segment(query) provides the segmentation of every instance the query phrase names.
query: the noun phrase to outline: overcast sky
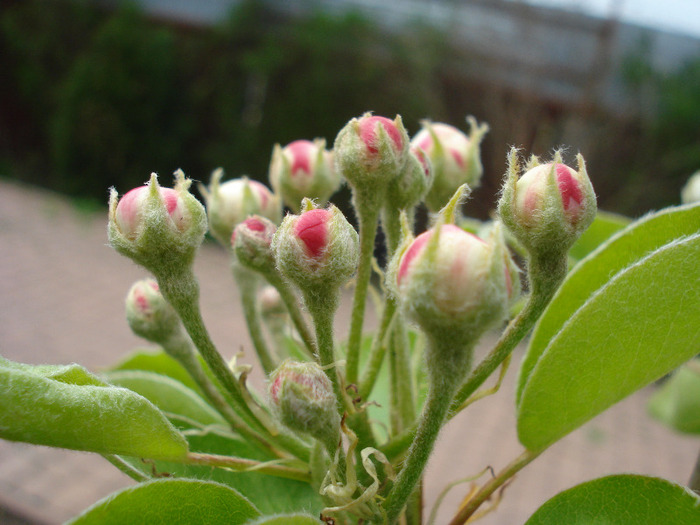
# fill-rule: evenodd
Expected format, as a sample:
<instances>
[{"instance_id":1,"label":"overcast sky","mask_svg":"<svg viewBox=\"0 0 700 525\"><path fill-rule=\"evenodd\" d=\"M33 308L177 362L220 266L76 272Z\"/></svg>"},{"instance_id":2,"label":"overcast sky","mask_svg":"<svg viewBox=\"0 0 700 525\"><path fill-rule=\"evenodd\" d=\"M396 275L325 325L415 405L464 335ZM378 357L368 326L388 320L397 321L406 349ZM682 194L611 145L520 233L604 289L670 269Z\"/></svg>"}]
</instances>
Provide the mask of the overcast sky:
<instances>
[{"instance_id":1,"label":"overcast sky","mask_svg":"<svg viewBox=\"0 0 700 525\"><path fill-rule=\"evenodd\" d=\"M602 17L607 17L614 13L618 13L621 19L629 23L686 34L700 38L700 0L511 0L515 1L521 1L555 7L562 7Z\"/></svg>"}]
</instances>

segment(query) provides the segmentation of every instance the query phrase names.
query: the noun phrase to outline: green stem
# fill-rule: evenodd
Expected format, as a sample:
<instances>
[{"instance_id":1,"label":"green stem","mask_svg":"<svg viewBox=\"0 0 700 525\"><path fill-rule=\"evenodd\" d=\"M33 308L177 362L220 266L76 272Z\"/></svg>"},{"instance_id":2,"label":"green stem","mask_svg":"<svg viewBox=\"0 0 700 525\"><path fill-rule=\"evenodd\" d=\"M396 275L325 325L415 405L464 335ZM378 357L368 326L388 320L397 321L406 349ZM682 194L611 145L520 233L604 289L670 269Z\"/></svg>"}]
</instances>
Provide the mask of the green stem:
<instances>
[{"instance_id":1,"label":"green stem","mask_svg":"<svg viewBox=\"0 0 700 525\"><path fill-rule=\"evenodd\" d=\"M539 318L566 275L567 269L567 259L563 258L550 258L534 259L530 261L528 274L530 278L531 292L524 307L514 319L510 322L494 347L472 372L458 392L451 408L451 412L454 416L460 407L486 380L511 353L532 328Z\"/></svg>"},{"instance_id":2,"label":"green stem","mask_svg":"<svg viewBox=\"0 0 700 525\"><path fill-rule=\"evenodd\" d=\"M700 454L699 454L689 481L688 485L691 490L700 496Z\"/></svg>"},{"instance_id":3,"label":"green stem","mask_svg":"<svg viewBox=\"0 0 700 525\"><path fill-rule=\"evenodd\" d=\"M287 282L283 280L278 272L268 272L263 274L270 284L276 288L290 315L292 321L310 356L314 355L316 351L316 344L311 331L303 315L298 301L296 296Z\"/></svg>"},{"instance_id":4,"label":"green stem","mask_svg":"<svg viewBox=\"0 0 700 525\"><path fill-rule=\"evenodd\" d=\"M372 198L370 202L358 202L356 207L358 215L359 227L360 259L356 279L356 284L352 307L351 322L348 340L348 347L346 361L346 377L348 384L357 384L359 373L359 362L362 333L367 294L372 268L372 260L376 235L379 212L379 205Z\"/></svg>"},{"instance_id":5,"label":"green stem","mask_svg":"<svg viewBox=\"0 0 700 525\"><path fill-rule=\"evenodd\" d=\"M305 482L307 483L311 481L311 476L309 471L276 464L269 462L261 462L244 458L211 454L190 452L186 457L185 463L192 465L201 465L217 467L223 467L231 470L243 472L258 472L264 474Z\"/></svg>"},{"instance_id":6,"label":"green stem","mask_svg":"<svg viewBox=\"0 0 700 525\"><path fill-rule=\"evenodd\" d=\"M449 525L463 525L493 493L518 472L541 454L543 451L534 452L526 450L493 478L483 485L479 490L457 514L450 522Z\"/></svg>"},{"instance_id":7,"label":"green stem","mask_svg":"<svg viewBox=\"0 0 700 525\"><path fill-rule=\"evenodd\" d=\"M458 371L466 368L455 362L455 366L451 366L453 373L432 373L428 394L419 423L402 469L388 495L384 505L387 515L389 525L395 523L421 478L435 444L437 437L446 418L453 396L463 377ZM441 348L440 355L464 356L472 353L464 351L448 352ZM432 346L440 344L439 342L431 341Z\"/></svg>"},{"instance_id":8,"label":"green stem","mask_svg":"<svg viewBox=\"0 0 700 525\"><path fill-rule=\"evenodd\" d=\"M273 358L263 334L259 311L257 305L257 275L252 271L242 267L239 263L234 262L232 266L233 274L239 289L241 302L249 334L259 360L265 375L269 375L277 366L276 360Z\"/></svg>"},{"instance_id":9,"label":"green stem","mask_svg":"<svg viewBox=\"0 0 700 525\"><path fill-rule=\"evenodd\" d=\"M394 297L388 297L383 311L380 323L380 327L373 340L368 359L359 388L359 394L363 400L367 400L371 394L383 362L386 351L385 337L394 317L397 307L397 303Z\"/></svg>"}]
</instances>

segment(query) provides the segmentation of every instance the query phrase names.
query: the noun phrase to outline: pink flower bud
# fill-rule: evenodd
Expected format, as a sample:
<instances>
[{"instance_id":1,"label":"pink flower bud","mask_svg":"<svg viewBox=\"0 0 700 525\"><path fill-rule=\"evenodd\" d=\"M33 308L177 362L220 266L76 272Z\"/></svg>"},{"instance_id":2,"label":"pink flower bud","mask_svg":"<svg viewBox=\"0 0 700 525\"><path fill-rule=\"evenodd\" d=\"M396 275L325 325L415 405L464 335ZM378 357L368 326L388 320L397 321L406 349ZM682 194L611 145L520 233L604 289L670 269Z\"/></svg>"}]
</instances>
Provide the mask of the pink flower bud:
<instances>
[{"instance_id":1,"label":"pink flower bud","mask_svg":"<svg viewBox=\"0 0 700 525\"><path fill-rule=\"evenodd\" d=\"M483 169L480 158L480 143L488 129L486 124L477 125L477 121L470 117L469 121L471 129L469 136L453 126L441 123L423 122L423 128L411 141L412 148L423 150L428 156L433 167L434 179L432 186L426 197L426 203L433 212L442 208L458 188L465 183L472 189L476 188L479 184Z\"/></svg>"},{"instance_id":2,"label":"pink flower bud","mask_svg":"<svg viewBox=\"0 0 700 525\"><path fill-rule=\"evenodd\" d=\"M153 279L145 279L136 282L130 289L126 298L126 316L128 324L136 335L155 343L162 343L166 341L180 329L180 321L174 310L161 294L157 282Z\"/></svg>"},{"instance_id":3,"label":"pink flower bud","mask_svg":"<svg viewBox=\"0 0 700 525\"><path fill-rule=\"evenodd\" d=\"M515 291L509 260L500 236L500 229L488 243L452 224L444 224L438 230L434 228L418 236L400 253L392 264L396 291L409 317L428 332L449 330L466 331L476 337L497 322L505 318L510 300ZM439 238L433 238L439 230Z\"/></svg>"},{"instance_id":4,"label":"pink flower bud","mask_svg":"<svg viewBox=\"0 0 700 525\"><path fill-rule=\"evenodd\" d=\"M247 267L260 272L272 271L275 266L274 254L271 247L273 236L277 228L273 222L261 216L254 215L249 217L235 227L231 239L232 247L238 261Z\"/></svg>"},{"instance_id":5,"label":"pink flower bud","mask_svg":"<svg viewBox=\"0 0 700 525\"><path fill-rule=\"evenodd\" d=\"M283 424L292 430L309 435L325 443L337 443L340 421L337 406L337 402L331 382L319 365L313 362L295 362L288 360L282 363L278 369L271 374L269 388L270 401L274 412Z\"/></svg>"},{"instance_id":6,"label":"pink flower bud","mask_svg":"<svg viewBox=\"0 0 700 525\"><path fill-rule=\"evenodd\" d=\"M213 236L225 246L229 245L232 233L236 225L242 222L250 215L259 215L268 219L275 223L279 223L281 216L281 206L278 198L265 186L259 182L246 177L235 179L220 183L223 174L223 170L216 170L213 175L208 189L200 187L206 201L210 230Z\"/></svg>"},{"instance_id":7,"label":"pink flower bud","mask_svg":"<svg viewBox=\"0 0 700 525\"><path fill-rule=\"evenodd\" d=\"M126 193L118 202L115 215L116 223L121 233L130 240L135 240L144 228L144 217L147 213L147 201L149 197L149 186L143 186L133 189ZM177 192L173 189L160 187L159 192L174 227L182 232L186 224L186 211L183 203Z\"/></svg>"},{"instance_id":8,"label":"pink flower bud","mask_svg":"<svg viewBox=\"0 0 700 525\"><path fill-rule=\"evenodd\" d=\"M335 140L334 149L336 168L347 180L355 192L360 191L373 192L382 191L386 184L398 176L407 160L408 154L409 139L400 117L393 120L368 113L357 119L352 119L339 133Z\"/></svg>"},{"instance_id":9,"label":"pink flower bud","mask_svg":"<svg viewBox=\"0 0 700 525\"><path fill-rule=\"evenodd\" d=\"M322 205L326 203L328 199L338 188L340 184L340 178L335 170L332 152L325 151L325 140L318 139L313 142L305 140L297 140L282 148L277 144L274 149L269 172L269 179L276 193L282 196L284 203L297 213L303 198L315 199Z\"/></svg>"},{"instance_id":10,"label":"pink flower bud","mask_svg":"<svg viewBox=\"0 0 700 525\"><path fill-rule=\"evenodd\" d=\"M337 207L331 205L329 209L309 209L298 215L287 215L273 239L273 246L279 270L302 289L319 285L336 287L347 281L356 269L359 254L358 235Z\"/></svg>"},{"instance_id":11,"label":"pink flower bud","mask_svg":"<svg viewBox=\"0 0 700 525\"><path fill-rule=\"evenodd\" d=\"M553 162L542 164L535 158L530 162L528 170L519 179L518 175L519 167L516 154L512 152L510 161L509 174L499 204L499 213L503 221L517 239L530 251L545 254L563 250L566 253L570 247L594 219L596 212L596 199L582 158L579 154L579 169L575 170L562 162L558 153Z\"/></svg>"}]
</instances>

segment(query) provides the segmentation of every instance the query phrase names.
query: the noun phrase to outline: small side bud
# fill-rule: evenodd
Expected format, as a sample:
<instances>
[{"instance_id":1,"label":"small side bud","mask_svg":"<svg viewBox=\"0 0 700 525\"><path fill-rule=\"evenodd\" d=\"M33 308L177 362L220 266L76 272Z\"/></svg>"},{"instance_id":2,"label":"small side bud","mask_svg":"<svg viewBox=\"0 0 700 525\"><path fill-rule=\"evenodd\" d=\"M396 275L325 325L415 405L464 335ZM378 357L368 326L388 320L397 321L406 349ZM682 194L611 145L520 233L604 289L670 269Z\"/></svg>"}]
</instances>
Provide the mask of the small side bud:
<instances>
[{"instance_id":1,"label":"small side bud","mask_svg":"<svg viewBox=\"0 0 700 525\"><path fill-rule=\"evenodd\" d=\"M138 336L155 343L162 344L180 331L180 320L172 306L161 295L157 282L153 279L144 279L133 284L128 293L125 301L127 322L134 333Z\"/></svg>"},{"instance_id":2,"label":"small side bud","mask_svg":"<svg viewBox=\"0 0 700 525\"><path fill-rule=\"evenodd\" d=\"M480 144L488 129L488 124L478 124L474 118L468 117L471 132L467 135L455 127L447 124L424 121L422 129L416 135L411 142L412 148L423 150L429 158L433 167L434 175L434 181L425 199L428 207L431 211L436 212L440 210L459 187L466 182L472 190L478 187L483 171L480 155Z\"/></svg>"},{"instance_id":3,"label":"small side bud","mask_svg":"<svg viewBox=\"0 0 700 525\"><path fill-rule=\"evenodd\" d=\"M119 200L115 189L111 191L110 199L108 232L110 244L118 251L154 273L158 274L165 270L170 271L175 267L190 266L207 230L206 214L202 205L188 191L191 181L184 178L184 174L180 170L176 174L176 185L174 189L161 188L154 173L148 185L130 190Z\"/></svg>"},{"instance_id":4,"label":"small side bud","mask_svg":"<svg viewBox=\"0 0 700 525\"><path fill-rule=\"evenodd\" d=\"M271 246L273 236L277 229L276 225L270 220L260 216L254 215L249 217L235 227L231 239L233 251L238 261L244 266L262 273L274 270L275 266L275 258Z\"/></svg>"},{"instance_id":5,"label":"small side bud","mask_svg":"<svg viewBox=\"0 0 700 525\"><path fill-rule=\"evenodd\" d=\"M352 119L337 135L334 146L336 168L354 189L365 188L382 188L399 174L403 168L408 156L409 138L399 115L393 120L368 113L359 118Z\"/></svg>"},{"instance_id":6,"label":"small side bud","mask_svg":"<svg viewBox=\"0 0 700 525\"><path fill-rule=\"evenodd\" d=\"M219 242L226 247L230 246L230 241L234 227L251 215L260 215L277 224L281 221L281 205L278 197L260 182L243 177L220 183L223 176L223 170L218 169L213 173L208 189L200 185L200 190L205 198L210 231Z\"/></svg>"},{"instance_id":7,"label":"small side bud","mask_svg":"<svg viewBox=\"0 0 700 525\"><path fill-rule=\"evenodd\" d=\"M273 411L281 422L291 430L312 436L333 449L338 445L340 433L340 418L337 408L337 401L331 382L319 365L313 362L296 362L287 359L270 375L269 396Z\"/></svg>"},{"instance_id":8,"label":"small side bud","mask_svg":"<svg viewBox=\"0 0 700 525\"><path fill-rule=\"evenodd\" d=\"M700 202L700 171L697 171L690 177L681 192L681 201L683 204L687 204L696 202Z\"/></svg>"},{"instance_id":9,"label":"small side bud","mask_svg":"<svg viewBox=\"0 0 700 525\"><path fill-rule=\"evenodd\" d=\"M498 207L499 213L504 223L519 242L532 254L544 255L566 253L594 219L597 211L595 194L587 174L582 155L578 156L578 171L562 163L560 154L556 154L552 162L541 164L536 157L530 159L527 171L519 177L520 166L514 150L510 155L509 172Z\"/></svg>"},{"instance_id":10,"label":"small side bud","mask_svg":"<svg viewBox=\"0 0 700 525\"><path fill-rule=\"evenodd\" d=\"M411 148L410 152L403 170L398 176L389 183L385 200L386 205L402 210L410 209L422 201L431 186L433 182L433 175L432 164L426 153L422 149Z\"/></svg>"},{"instance_id":11,"label":"small side bud","mask_svg":"<svg viewBox=\"0 0 700 525\"><path fill-rule=\"evenodd\" d=\"M300 212L300 203L304 197L312 199L323 205L327 202L331 195L338 190L341 180L335 169L333 157L333 153L325 149L327 143L322 139L317 139L313 141L303 140L294 141L283 148L278 145L274 146L269 172L269 180L276 194L281 196L284 203L296 213Z\"/></svg>"},{"instance_id":12,"label":"small side bud","mask_svg":"<svg viewBox=\"0 0 700 525\"><path fill-rule=\"evenodd\" d=\"M333 288L338 288L351 277L357 268L359 253L359 244L358 235L337 207L332 205L327 209L310 209L299 215L287 215L273 238L273 246L279 270L303 291Z\"/></svg>"}]
</instances>

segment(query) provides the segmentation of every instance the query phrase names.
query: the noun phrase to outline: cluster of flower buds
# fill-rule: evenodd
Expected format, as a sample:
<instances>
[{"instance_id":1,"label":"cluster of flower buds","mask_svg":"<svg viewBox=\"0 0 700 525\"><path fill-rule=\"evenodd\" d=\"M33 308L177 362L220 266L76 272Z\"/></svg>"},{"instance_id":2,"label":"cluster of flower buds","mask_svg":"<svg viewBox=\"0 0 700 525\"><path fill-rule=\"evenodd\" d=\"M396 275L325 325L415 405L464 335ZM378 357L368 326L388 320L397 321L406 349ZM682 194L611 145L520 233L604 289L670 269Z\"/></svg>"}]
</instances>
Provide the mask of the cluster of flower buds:
<instances>
[{"instance_id":1,"label":"cluster of flower buds","mask_svg":"<svg viewBox=\"0 0 700 525\"><path fill-rule=\"evenodd\" d=\"M222 245L229 247L233 229L251 215L259 215L268 219L276 224L280 223L282 211L281 204L278 196L274 195L268 188L259 182L244 177L230 180L222 183L223 170L217 169L212 175L209 188L200 187L200 191L205 198L210 232Z\"/></svg>"},{"instance_id":2,"label":"cluster of flower buds","mask_svg":"<svg viewBox=\"0 0 700 525\"><path fill-rule=\"evenodd\" d=\"M478 186L483 172L483 168L480 157L480 144L488 129L488 124L478 124L474 118L469 117L470 131L469 136L453 126L442 123L423 122L423 127L410 142L413 150L422 150L430 160L434 174L434 179L425 200L426 204L431 211L436 212L441 209L460 186L466 182L472 190Z\"/></svg>"},{"instance_id":3,"label":"cluster of flower buds","mask_svg":"<svg viewBox=\"0 0 700 525\"><path fill-rule=\"evenodd\" d=\"M340 418L337 407L337 400L330 381L319 365L314 362L298 362L286 360L270 375L269 392L270 401L274 412L280 421L291 430L309 435L333 448L338 445L340 433Z\"/></svg>"},{"instance_id":4,"label":"cluster of flower buds","mask_svg":"<svg viewBox=\"0 0 700 525\"><path fill-rule=\"evenodd\" d=\"M332 194L338 190L341 180L334 166L333 153L326 150L326 143L324 139L317 139L312 142L307 140L297 140L282 148L279 144L275 145L269 170L269 180L276 194L281 196L285 205L292 209L294 213L300 212L300 204L304 198L312 199L320 205L324 205Z\"/></svg>"},{"instance_id":5,"label":"cluster of flower buds","mask_svg":"<svg viewBox=\"0 0 700 525\"><path fill-rule=\"evenodd\" d=\"M108 232L110 243L115 249L156 274L178 267L191 265L197 250L203 240L207 228L206 213L203 207L196 198L189 193L190 180L186 180L179 170L176 174L176 185L174 189L161 188L154 173L148 185L132 189L119 200L115 190L111 191Z\"/></svg>"},{"instance_id":6,"label":"cluster of flower buds","mask_svg":"<svg viewBox=\"0 0 700 525\"><path fill-rule=\"evenodd\" d=\"M558 152L552 162L541 164L537 158L533 157L528 164L525 173L519 178L520 169L516 152L512 151L510 158L509 172L498 207L500 217L518 241L532 254L557 256L568 253L569 249L594 219L597 211L595 194L587 174L583 157L578 155L578 171L564 164Z\"/></svg>"},{"instance_id":7,"label":"cluster of flower buds","mask_svg":"<svg viewBox=\"0 0 700 525\"><path fill-rule=\"evenodd\" d=\"M278 269L303 291L338 288L352 276L358 266L359 242L357 233L338 208L332 205L328 209L312 208L308 199L305 203L305 210L299 215L288 214L273 237L273 249L275 253Z\"/></svg>"},{"instance_id":8,"label":"cluster of flower buds","mask_svg":"<svg viewBox=\"0 0 700 525\"><path fill-rule=\"evenodd\" d=\"M135 334L149 341L160 344L169 339L181 329L180 320L172 306L165 300L160 292L157 282L150 278L138 281L131 286L126 298L126 316L128 324Z\"/></svg>"}]
</instances>

